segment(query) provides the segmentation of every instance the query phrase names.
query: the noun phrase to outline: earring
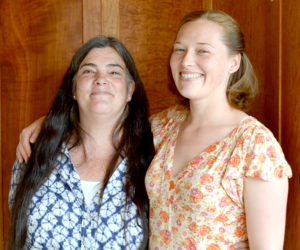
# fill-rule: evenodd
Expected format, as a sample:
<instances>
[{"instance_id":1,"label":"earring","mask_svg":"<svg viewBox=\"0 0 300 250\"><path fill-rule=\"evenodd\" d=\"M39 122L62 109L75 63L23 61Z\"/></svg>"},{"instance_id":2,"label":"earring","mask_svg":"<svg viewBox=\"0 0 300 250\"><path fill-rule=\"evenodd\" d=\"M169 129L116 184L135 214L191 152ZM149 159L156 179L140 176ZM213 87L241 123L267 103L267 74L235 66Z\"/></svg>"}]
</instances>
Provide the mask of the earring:
<instances>
[{"instance_id":1,"label":"earring","mask_svg":"<svg viewBox=\"0 0 300 250\"><path fill-rule=\"evenodd\" d=\"M73 99L76 100L76 96L74 95L73 94Z\"/></svg>"}]
</instances>

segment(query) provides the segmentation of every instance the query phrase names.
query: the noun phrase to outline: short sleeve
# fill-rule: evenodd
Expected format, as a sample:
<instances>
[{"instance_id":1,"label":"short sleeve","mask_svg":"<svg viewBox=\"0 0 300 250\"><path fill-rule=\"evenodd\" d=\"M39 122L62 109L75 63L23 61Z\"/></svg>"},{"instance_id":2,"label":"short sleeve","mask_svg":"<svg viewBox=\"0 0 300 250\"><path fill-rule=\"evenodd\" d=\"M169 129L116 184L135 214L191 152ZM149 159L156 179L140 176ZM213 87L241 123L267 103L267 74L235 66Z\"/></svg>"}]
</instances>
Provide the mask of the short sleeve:
<instances>
[{"instance_id":1,"label":"short sleeve","mask_svg":"<svg viewBox=\"0 0 300 250\"><path fill-rule=\"evenodd\" d=\"M151 127L153 135L155 148L156 148L161 144L162 140L162 130L164 126L168 121L168 116L167 118L168 110L165 110L161 112L153 115L150 118Z\"/></svg>"},{"instance_id":2,"label":"short sleeve","mask_svg":"<svg viewBox=\"0 0 300 250\"><path fill-rule=\"evenodd\" d=\"M236 139L236 144L229 159L222 181L223 188L235 203L240 206L243 206L243 192L244 178L249 177L258 178L264 181L275 181L285 177L292 178L292 172L290 167L285 158L281 147L272 133L265 127L261 124L255 126L251 126L244 130Z\"/></svg>"},{"instance_id":3,"label":"short sleeve","mask_svg":"<svg viewBox=\"0 0 300 250\"><path fill-rule=\"evenodd\" d=\"M154 144L156 149L160 147L161 145L165 140L165 136L167 136L172 126L176 125L178 120L179 120L186 115L186 108L180 105L176 105L169 108L151 116L150 119L151 127L154 139Z\"/></svg>"},{"instance_id":4,"label":"short sleeve","mask_svg":"<svg viewBox=\"0 0 300 250\"><path fill-rule=\"evenodd\" d=\"M15 194L17 186L21 180L23 176L25 168L24 164L21 164L17 159L14 163L12 170L11 181L10 187L8 205L9 203L9 209L11 210L15 198Z\"/></svg>"},{"instance_id":5,"label":"short sleeve","mask_svg":"<svg viewBox=\"0 0 300 250\"><path fill-rule=\"evenodd\" d=\"M254 133L249 143L249 148L246 157L246 169L245 167L247 177L259 178L266 181L274 181L283 177L292 177L292 173L291 168L287 162L284 155L281 147L271 132L267 129L263 128Z\"/></svg>"}]
</instances>

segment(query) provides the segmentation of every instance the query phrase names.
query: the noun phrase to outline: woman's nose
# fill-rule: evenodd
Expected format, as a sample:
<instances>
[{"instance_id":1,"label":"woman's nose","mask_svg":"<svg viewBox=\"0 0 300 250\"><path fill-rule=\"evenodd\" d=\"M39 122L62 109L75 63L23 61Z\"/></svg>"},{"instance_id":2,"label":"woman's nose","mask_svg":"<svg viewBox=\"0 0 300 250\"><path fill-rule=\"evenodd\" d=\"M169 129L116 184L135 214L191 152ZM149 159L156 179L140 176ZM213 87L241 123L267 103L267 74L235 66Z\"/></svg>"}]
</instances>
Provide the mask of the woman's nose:
<instances>
[{"instance_id":1,"label":"woman's nose","mask_svg":"<svg viewBox=\"0 0 300 250\"><path fill-rule=\"evenodd\" d=\"M96 85L101 85L99 86L107 84L107 80L105 76L106 75L100 74L102 73L97 73L95 76L95 81L94 81Z\"/></svg>"},{"instance_id":2,"label":"woman's nose","mask_svg":"<svg viewBox=\"0 0 300 250\"><path fill-rule=\"evenodd\" d=\"M192 53L190 51L186 51L184 55L182 56L182 60L181 62L183 66L187 66L192 65L194 61L194 57Z\"/></svg>"}]
</instances>

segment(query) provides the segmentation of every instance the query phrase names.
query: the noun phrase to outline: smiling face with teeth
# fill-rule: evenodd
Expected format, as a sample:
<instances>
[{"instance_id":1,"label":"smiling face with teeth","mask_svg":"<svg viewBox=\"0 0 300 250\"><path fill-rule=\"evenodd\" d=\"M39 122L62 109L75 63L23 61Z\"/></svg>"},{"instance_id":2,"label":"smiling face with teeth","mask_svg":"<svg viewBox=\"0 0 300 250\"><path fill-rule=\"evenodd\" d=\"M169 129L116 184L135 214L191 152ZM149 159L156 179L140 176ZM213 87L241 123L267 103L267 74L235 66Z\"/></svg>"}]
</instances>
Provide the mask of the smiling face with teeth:
<instances>
[{"instance_id":1,"label":"smiling face with teeth","mask_svg":"<svg viewBox=\"0 0 300 250\"><path fill-rule=\"evenodd\" d=\"M230 55L229 51L222 39L223 37L223 28L219 24L203 19L199 19L199 20L188 22L183 25L178 32L171 57L170 64L174 81L179 92L183 96L191 100L201 100L209 98L219 98L226 99L226 90L228 81L231 73L232 73L239 69L240 55Z\"/></svg>"}]
</instances>

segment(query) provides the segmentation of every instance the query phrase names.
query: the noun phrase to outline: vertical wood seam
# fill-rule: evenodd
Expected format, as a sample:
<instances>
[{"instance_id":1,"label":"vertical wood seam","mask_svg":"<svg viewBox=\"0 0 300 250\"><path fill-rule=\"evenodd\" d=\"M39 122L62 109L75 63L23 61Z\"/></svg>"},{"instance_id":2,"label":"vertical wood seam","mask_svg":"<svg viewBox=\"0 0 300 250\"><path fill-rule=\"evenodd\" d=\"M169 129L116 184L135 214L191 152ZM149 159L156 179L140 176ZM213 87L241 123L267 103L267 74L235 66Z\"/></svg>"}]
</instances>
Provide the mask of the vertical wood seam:
<instances>
[{"instance_id":1,"label":"vertical wood seam","mask_svg":"<svg viewBox=\"0 0 300 250\"><path fill-rule=\"evenodd\" d=\"M213 0L203 0L203 4L202 5L204 10L214 9L213 8Z\"/></svg>"},{"instance_id":2,"label":"vertical wood seam","mask_svg":"<svg viewBox=\"0 0 300 250\"><path fill-rule=\"evenodd\" d=\"M282 0L279 0L279 64L278 62L279 70L278 68L279 76L279 83L278 81L279 86L278 97L278 138L280 145L282 141Z\"/></svg>"},{"instance_id":3,"label":"vertical wood seam","mask_svg":"<svg viewBox=\"0 0 300 250\"><path fill-rule=\"evenodd\" d=\"M101 27L102 35L107 36L112 36L118 38L119 38L120 34L120 12L119 8L120 5L119 0L101 0Z\"/></svg>"},{"instance_id":4,"label":"vertical wood seam","mask_svg":"<svg viewBox=\"0 0 300 250\"><path fill-rule=\"evenodd\" d=\"M82 43L86 42L90 39L101 34L101 0L83 0L82 3L82 35Z\"/></svg>"},{"instance_id":5,"label":"vertical wood seam","mask_svg":"<svg viewBox=\"0 0 300 250\"><path fill-rule=\"evenodd\" d=\"M1 98L2 92L1 90L0 101L0 140L0 153L1 157L0 164L0 196L3 197L3 184L2 177L3 179L2 172L2 125L2 115ZM3 206L2 197L0 200L0 248L1 250L4 249L4 243L3 236L4 232L3 215ZM0 89L2 90L1 70L0 68Z\"/></svg>"},{"instance_id":6,"label":"vertical wood seam","mask_svg":"<svg viewBox=\"0 0 300 250\"><path fill-rule=\"evenodd\" d=\"M81 16L82 20L82 24L81 22L82 26L82 37L81 44L85 43L84 42L84 17L85 19L84 10L84 0L81 1L82 7L81 5L82 18Z\"/></svg>"}]
</instances>

